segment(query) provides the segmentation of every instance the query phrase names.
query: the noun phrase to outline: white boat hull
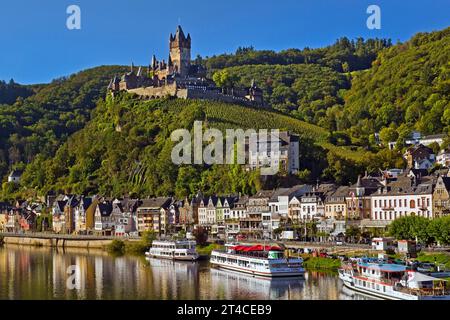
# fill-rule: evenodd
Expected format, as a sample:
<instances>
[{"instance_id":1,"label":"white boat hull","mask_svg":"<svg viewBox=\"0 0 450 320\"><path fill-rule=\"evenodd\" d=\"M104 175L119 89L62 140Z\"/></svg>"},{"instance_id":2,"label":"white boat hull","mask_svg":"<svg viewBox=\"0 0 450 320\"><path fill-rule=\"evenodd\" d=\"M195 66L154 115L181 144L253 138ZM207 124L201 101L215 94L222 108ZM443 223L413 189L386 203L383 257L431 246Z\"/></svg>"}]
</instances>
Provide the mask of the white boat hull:
<instances>
[{"instance_id":1,"label":"white boat hull","mask_svg":"<svg viewBox=\"0 0 450 320\"><path fill-rule=\"evenodd\" d=\"M198 255L194 256L195 255L183 256L172 256L162 255L152 254L148 252L146 252L146 257L151 258L164 259L168 260L183 261L196 261L200 258L199 257Z\"/></svg>"},{"instance_id":2,"label":"white boat hull","mask_svg":"<svg viewBox=\"0 0 450 320\"><path fill-rule=\"evenodd\" d=\"M277 271L265 272L256 270L249 268L238 267L233 265L228 265L215 262L211 262L212 265L221 269L224 269L232 271L239 272L252 275L255 276L271 278L276 277L303 277L304 275L304 269L300 268L295 271Z\"/></svg>"},{"instance_id":3,"label":"white boat hull","mask_svg":"<svg viewBox=\"0 0 450 320\"><path fill-rule=\"evenodd\" d=\"M260 277L274 278L275 277L304 277L304 269L302 266L302 260L297 258L281 258L277 259L261 258L250 256L214 251L213 250L210 261L211 265L219 268L247 274Z\"/></svg>"}]
</instances>

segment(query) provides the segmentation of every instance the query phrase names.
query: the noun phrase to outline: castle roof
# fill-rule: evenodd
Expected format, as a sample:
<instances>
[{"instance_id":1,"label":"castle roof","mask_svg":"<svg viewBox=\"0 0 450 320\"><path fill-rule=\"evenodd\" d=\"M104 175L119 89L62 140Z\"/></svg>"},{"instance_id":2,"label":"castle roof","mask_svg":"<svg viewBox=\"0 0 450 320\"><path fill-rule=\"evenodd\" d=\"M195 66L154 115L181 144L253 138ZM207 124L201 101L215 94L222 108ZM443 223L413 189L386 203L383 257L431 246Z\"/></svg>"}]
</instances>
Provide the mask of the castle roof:
<instances>
[{"instance_id":1,"label":"castle roof","mask_svg":"<svg viewBox=\"0 0 450 320\"><path fill-rule=\"evenodd\" d=\"M170 34L170 41L172 42L176 41L179 42L188 41L188 43L191 39L190 34L186 37L181 26L179 24L178 26L175 35Z\"/></svg>"}]
</instances>

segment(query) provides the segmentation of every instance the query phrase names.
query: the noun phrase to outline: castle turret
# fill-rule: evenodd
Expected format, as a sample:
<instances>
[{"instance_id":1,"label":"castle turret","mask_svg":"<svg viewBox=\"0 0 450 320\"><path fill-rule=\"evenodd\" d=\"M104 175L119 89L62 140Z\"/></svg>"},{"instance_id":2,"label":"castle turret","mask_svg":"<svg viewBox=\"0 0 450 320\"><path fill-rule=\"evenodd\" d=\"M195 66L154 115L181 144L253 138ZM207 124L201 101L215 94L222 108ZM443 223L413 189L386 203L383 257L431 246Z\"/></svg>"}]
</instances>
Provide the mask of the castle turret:
<instances>
[{"instance_id":1,"label":"castle turret","mask_svg":"<svg viewBox=\"0 0 450 320\"><path fill-rule=\"evenodd\" d=\"M180 25L178 27L175 35L170 34L170 57L172 61L173 65L173 70L177 73L182 77L186 77L188 74L191 62L191 39L190 34L186 37Z\"/></svg>"},{"instance_id":2,"label":"castle turret","mask_svg":"<svg viewBox=\"0 0 450 320\"><path fill-rule=\"evenodd\" d=\"M157 66L157 62L156 57L154 54L152 57L151 65L151 69L155 70Z\"/></svg>"},{"instance_id":3,"label":"castle turret","mask_svg":"<svg viewBox=\"0 0 450 320\"><path fill-rule=\"evenodd\" d=\"M139 67L137 74L137 78L138 77L142 76L142 67Z\"/></svg>"}]
</instances>

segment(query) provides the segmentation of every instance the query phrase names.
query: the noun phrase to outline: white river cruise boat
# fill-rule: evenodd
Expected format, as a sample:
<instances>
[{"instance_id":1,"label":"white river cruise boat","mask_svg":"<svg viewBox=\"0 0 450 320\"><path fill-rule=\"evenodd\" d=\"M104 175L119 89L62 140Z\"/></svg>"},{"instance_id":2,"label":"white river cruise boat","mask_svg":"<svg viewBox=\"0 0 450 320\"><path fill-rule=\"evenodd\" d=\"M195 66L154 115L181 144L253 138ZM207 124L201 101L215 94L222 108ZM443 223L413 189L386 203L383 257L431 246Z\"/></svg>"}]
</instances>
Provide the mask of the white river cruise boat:
<instances>
[{"instance_id":1,"label":"white river cruise boat","mask_svg":"<svg viewBox=\"0 0 450 320\"><path fill-rule=\"evenodd\" d=\"M290 258L285 256L283 250L278 247L257 245L252 246L233 245L235 246L227 246L227 251L222 251L216 250L212 251L210 262L213 266L234 271L250 274L254 276L267 277L293 277L304 276L303 260L300 258Z\"/></svg>"},{"instance_id":2,"label":"white river cruise boat","mask_svg":"<svg viewBox=\"0 0 450 320\"><path fill-rule=\"evenodd\" d=\"M345 286L360 293L366 294L385 299L396 300L450 300L450 293L445 280L429 276L413 270L407 266L403 265L388 263L378 263L363 259L359 259L357 262L346 264L339 270L339 278L343 281Z\"/></svg>"},{"instance_id":3,"label":"white river cruise boat","mask_svg":"<svg viewBox=\"0 0 450 320\"><path fill-rule=\"evenodd\" d=\"M196 250L196 241L153 241L152 246L149 251L145 253L147 257L162 258L167 259L189 261L194 261L198 260L199 256Z\"/></svg>"}]
</instances>

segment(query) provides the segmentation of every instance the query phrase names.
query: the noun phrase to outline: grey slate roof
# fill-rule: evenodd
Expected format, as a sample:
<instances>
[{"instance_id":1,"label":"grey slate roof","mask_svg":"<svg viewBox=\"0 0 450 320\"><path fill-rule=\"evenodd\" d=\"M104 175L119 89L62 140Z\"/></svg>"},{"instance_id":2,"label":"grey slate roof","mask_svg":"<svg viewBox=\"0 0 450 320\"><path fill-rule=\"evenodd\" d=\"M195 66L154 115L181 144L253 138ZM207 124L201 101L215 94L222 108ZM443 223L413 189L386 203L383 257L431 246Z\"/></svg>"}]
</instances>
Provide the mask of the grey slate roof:
<instances>
[{"instance_id":1,"label":"grey slate roof","mask_svg":"<svg viewBox=\"0 0 450 320\"><path fill-rule=\"evenodd\" d=\"M141 200L141 205L140 203L139 207L151 208L155 209L166 208L171 205L170 204L172 199L168 197L160 197L156 198L146 199Z\"/></svg>"}]
</instances>

